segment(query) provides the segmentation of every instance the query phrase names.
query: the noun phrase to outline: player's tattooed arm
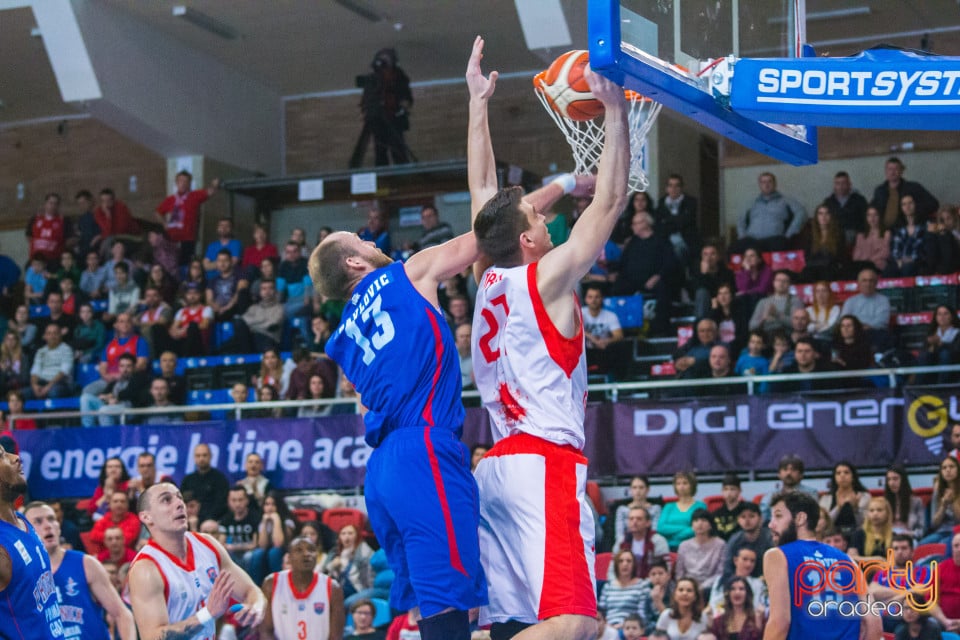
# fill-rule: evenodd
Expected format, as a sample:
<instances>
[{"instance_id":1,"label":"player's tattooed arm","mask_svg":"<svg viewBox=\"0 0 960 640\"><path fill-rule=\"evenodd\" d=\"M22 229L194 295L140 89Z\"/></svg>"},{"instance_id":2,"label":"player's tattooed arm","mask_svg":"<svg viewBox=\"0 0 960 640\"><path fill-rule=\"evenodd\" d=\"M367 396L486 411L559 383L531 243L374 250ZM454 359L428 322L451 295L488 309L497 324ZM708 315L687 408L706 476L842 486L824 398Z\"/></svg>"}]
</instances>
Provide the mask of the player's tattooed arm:
<instances>
[{"instance_id":1,"label":"player's tattooed arm","mask_svg":"<svg viewBox=\"0 0 960 640\"><path fill-rule=\"evenodd\" d=\"M158 640L188 640L203 630L203 626L194 617L184 622L162 630L157 637ZM174 627L183 627L181 630Z\"/></svg>"}]
</instances>

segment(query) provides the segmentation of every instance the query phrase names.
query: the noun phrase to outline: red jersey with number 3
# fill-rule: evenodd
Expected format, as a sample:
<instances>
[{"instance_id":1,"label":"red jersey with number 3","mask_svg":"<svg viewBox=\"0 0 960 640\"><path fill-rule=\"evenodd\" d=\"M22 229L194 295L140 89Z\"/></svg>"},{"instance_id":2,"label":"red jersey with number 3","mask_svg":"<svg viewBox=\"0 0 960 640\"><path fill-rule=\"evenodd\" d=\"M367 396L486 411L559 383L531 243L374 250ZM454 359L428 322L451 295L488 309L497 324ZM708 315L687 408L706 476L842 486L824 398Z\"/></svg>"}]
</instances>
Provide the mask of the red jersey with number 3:
<instances>
[{"instance_id":1,"label":"red jersey with number 3","mask_svg":"<svg viewBox=\"0 0 960 640\"><path fill-rule=\"evenodd\" d=\"M290 570L274 573L273 589L270 603L274 630L274 637L278 640L330 640L330 603L333 584L333 580L324 574L314 572L312 583L302 593L295 588Z\"/></svg>"},{"instance_id":2,"label":"red jersey with number 3","mask_svg":"<svg viewBox=\"0 0 960 640\"><path fill-rule=\"evenodd\" d=\"M537 263L507 269L492 267L485 272L478 289L472 336L472 355L475 378L484 405L491 415L495 441L519 433L526 433L559 444L569 444L581 450L585 444L583 426L587 388L586 363L580 306L573 293L578 329L573 337L564 337L548 316L537 287L536 278Z\"/></svg>"}]
</instances>

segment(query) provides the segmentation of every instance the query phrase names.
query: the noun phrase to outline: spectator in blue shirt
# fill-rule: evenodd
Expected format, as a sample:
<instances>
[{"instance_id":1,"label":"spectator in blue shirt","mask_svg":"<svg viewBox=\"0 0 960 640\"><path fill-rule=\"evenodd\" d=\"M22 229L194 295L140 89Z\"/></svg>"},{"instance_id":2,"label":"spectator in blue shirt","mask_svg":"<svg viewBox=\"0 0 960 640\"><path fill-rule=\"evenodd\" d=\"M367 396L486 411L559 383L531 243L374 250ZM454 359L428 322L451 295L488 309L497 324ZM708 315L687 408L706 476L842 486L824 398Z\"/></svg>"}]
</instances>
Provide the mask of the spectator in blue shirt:
<instances>
[{"instance_id":1,"label":"spectator in blue shirt","mask_svg":"<svg viewBox=\"0 0 960 640\"><path fill-rule=\"evenodd\" d=\"M243 250L242 245L239 240L233 238L232 231L232 220L228 218L221 218L217 224L217 233L218 239L210 243L206 249L203 261L204 268L207 272L208 277L213 277L217 269L216 261L218 253L225 248L230 252L234 267L239 263Z\"/></svg>"},{"instance_id":2,"label":"spectator in blue shirt","mask_svg":"<svg viewBox=\"0 0 960 640\"><path fill-rule=\"evenodd\" d=\"M277 290L284 300L285 310L285 317L289 320L301 314L309 303L312 292L312 286L307 269L307 260L301 256L298 245L289 241L284 248L284 256L278 267L277 276Z\"/></svg>"},{"instance_id":3,"label":"spectator in blue shirt","mask_svg":"<svg viewBox=\"0 0 960 640\"><path fill-rule=\"evenodd\" d=\"M388 255L390 255L390 247L389 224L387 216L377 208L371 208L368 214L367 225L358 231L359 237L365 241L371 241L375 243L376 247Z\"/></svg>"}]
</instances>

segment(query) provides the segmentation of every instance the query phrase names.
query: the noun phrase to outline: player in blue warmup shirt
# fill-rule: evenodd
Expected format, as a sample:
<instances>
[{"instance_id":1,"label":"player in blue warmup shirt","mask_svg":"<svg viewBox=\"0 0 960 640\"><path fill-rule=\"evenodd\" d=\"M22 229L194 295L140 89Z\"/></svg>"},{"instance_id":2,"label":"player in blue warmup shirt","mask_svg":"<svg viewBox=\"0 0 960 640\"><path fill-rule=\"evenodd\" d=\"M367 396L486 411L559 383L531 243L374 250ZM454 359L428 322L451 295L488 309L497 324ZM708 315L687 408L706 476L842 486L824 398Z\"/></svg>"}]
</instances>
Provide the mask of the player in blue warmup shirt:
<instances>
[{"instance_id":1,"label":"player in blue warmup shirt","mask_svg":"<svg viewBox=\"0 0 960 640\"><path fill-rule=\"evenodd\" d=\"M792 640L851 640L881 638L881 619L872 613L858 615L869 608L854 588L846 593L838 592L833 586L856 585L854 573L861 571L848 555L816 540L814 534L820 515L819 504L810 496L800 491L777 494L771 499L771 517L769 528L778 546L765 551L763 562L763 575L768 587L770 610L764 636L765 640L787 639Z\"/></svg>"},{"instance_id":2,"label":"player in blue warmup shirt","mask_svg":"<svg viewBox=\"0 0 960 640\"><path fill-rule=\"evenodd\" d=\"M15 502L27 492L27 484L19 457L0 448L0 612L0 640L39 640L62 639L64 635L56 589L50 566L50 559L35 531L26 519L16 511Z\"/></svg>"},{"instance_id":3,"label":"player in blue warmup shirt","mask_svg":"<svg viewBox=\"0 0 960 640\"><path fill-rule=\"evenodd\" d=\"M63 549L60 539L60 525L52 508L44 502L32 502L25 507L24 515L34 528L50 558L50 565L56 586L65 639L80 638L84 640L109 640L111 636L104 617L105 611L113 617L121 640L137 640L137 634L133 616L123 603L118 593L111 583L109 575L97 559L80 551Z\"/></svg>"}]
</instances>

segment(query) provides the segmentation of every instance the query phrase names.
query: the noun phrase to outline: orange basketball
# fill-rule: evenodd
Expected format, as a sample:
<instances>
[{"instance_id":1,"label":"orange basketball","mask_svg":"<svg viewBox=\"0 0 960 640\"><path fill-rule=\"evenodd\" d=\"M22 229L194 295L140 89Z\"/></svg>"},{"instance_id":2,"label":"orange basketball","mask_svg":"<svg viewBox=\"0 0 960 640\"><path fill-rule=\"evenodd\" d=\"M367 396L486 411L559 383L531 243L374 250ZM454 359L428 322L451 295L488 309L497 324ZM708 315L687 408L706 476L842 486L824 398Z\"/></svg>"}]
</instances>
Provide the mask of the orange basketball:
<instances>
[{"instance_id":1,"label":"orange basketball","mask_svg":"<svg viewBox=\"0 0 960 640\"><path fill-rule=\"evenodd\" d=\"M594 97L584 77L584 71L589 61L588 52L584 50L574 50L563 54L556 59L544 73L540 74L534 79L535 85L543 94L551 108L563 116L576 121L592 120L602 114L604 110L603 104Z\"/></svg>"}]
</instances>

